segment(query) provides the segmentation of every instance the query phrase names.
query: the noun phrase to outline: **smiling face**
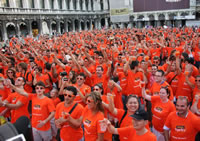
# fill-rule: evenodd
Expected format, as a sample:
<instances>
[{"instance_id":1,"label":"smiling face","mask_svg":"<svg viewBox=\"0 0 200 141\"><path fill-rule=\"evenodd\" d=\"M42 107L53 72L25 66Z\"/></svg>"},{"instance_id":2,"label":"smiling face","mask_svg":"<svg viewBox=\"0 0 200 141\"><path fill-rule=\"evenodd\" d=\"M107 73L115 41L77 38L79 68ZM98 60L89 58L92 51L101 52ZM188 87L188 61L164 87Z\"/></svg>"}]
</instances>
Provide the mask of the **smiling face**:
<instances>
[{"instance_id":1,"label":"smiling face","mask_svg":"<svg viewBox=\"0 0 200 141\"><path fill-rule=\"evenodd\" d=\"M96 103L95 102L91 96L89 96L86 101L86 103L89 109L93 110L96 109Z\"/></svg>"},{"instance_id":2,"label":"smiling face","mask_svg":"<svg viewBox=\"0 0 200 141\"><path fill-rule=\"evenodd\" d=\"M133 118L133 126L136 131L139 130L143 129L146 125L147 124L147 120L137 120Z\"/></svg>"},{"instance_id":3,"label":"smiling face","mask_svg":"<svg viewBox=\"0 0 200 141\"><path fill-rule=\"evenodd\" d=\"M72 91L64 90L63 93L66 105L67 104L71 104L73 101L75 97L75 96Z\"/></svg>"},{"instance_id":4,"label":"smiling face","mask_svg":"<svg viewBox=\"0 0 200 141\"><path fill-rule=\"evenodd\" d=\"M159 94L160 98L162 101L166 101L168 98L169 94L168 94L166 89L165 88L161 88Z\"/></svg>"},{"instance_id":5,"label":"smiling face","mask_svg":"<svg viewBox=\"0 0 200 141\"><path fill-rule=\"evenodd\" d=\"M132 97L130 98L129 98L126 104L128 111L133 112L135 112L137 109L138 111L139 105L138 101L136 97Z\"/></svg>"},{"instance_id":6,"label":"smiling face","mask_svg":"<svg viewBox=\"0 0 200 141\"><path fill-rule=\"evenodd\" d=\"M37 85L35 88L37 95L43 95L45 91L45 88L43 86Z\"/></svg>"}]
</instances>

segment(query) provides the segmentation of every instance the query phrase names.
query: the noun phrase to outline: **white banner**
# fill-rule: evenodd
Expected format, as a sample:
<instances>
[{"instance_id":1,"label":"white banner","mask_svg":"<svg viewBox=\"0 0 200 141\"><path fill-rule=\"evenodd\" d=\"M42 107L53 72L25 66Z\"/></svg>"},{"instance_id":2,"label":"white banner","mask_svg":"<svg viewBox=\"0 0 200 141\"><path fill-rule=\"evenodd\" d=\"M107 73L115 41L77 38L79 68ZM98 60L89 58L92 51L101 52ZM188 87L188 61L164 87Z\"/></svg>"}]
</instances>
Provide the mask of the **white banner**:
<instances>
[{"instance_id":1,"label":"white banner","mask_svg":"<svg viewBox=\"0 0 200 141\"><path fill-rule=\"evenodd\" d=\"M115 23L124 22L128 22L129 20L129 9L130 1L128 0L110 0L110 12L111 22Z\"/></svg>"}]
</instances>

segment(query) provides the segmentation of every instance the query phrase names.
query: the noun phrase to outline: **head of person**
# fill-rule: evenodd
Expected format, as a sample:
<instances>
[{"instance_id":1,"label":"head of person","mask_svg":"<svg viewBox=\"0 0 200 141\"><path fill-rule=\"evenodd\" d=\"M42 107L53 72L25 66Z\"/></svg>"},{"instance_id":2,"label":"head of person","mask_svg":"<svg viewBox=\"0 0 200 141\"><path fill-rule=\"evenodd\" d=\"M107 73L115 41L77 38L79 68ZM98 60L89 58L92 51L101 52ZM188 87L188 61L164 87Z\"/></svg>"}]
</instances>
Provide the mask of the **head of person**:
<instances>
[{"instance_id":1,"label":"head of person","mask_svg":"<svg viewBox=\"0 0 200 141\"><path fill-rule=\"evenodd\" d=\"M97 66L96 71L97 76L100 77L103 75L104 70L102 66Z\"/></svg>"},{"instance_id":2,"label":"head of person","mask_svg":"<svg viewBox=\"0 0 200 141\"><path fill-rule=\"evenodd\" d=\"M21 63L19 63L18 66L18 71L20 72L28 70L27 69L27 64L23 62Z\"/></svg>"},{"instance_id":3,"label":"head of person","mask_svg":"<svg viewBox=\"0 0 200 141\"><path fill-rule=\"evenodd\" d=\"M170 96L170 91L168 87L168 86L164 87L161 87L160 90L159 94L161 101L166 102Z\"/></svg>"},{"instance_id":4,"label":"head of person","mask_svg":"<svg viewBox=\"0 0 200 141\"><path fill-rule=\"evenodd\" d=\"M132 61L130 65L131 70L137 69L137 68L139 64L140 63L136 60L137 61Z\"/></svg>"},{"instance_id":5,"label":"head of person","mask_svg":"<svg viewBox=\"0 0 200 141\"><path fill-rule=\"evenodd\" d=\"M96 92L98 92L103 95L103 87L101 83L96 84L93 88L93 91Z\"/></svg>"},{"instance_id":6,"label":"head of person","mask_svg":"<svg viewBox=\"0 0 200 141\"><path fill-rule=\"evenodd\" d=\"M109 81L108 82L108 88L113 89L115 87L114 83L116 83L120 80L119 79L118 77L111 77Z\"/></svg>"},{"instance_id":7,"label":"head of person","mask_svg":"<svg viewBox=\"0 0 200 141\"><path fill-rule=\"evenodd\" d=\"M200 75L197 75L195 79L195 83L199 89L200 87Z\"/></svg>"},{"instance_id":8,"label":"head of person","mask_svg":"<svg viewBox=\"0 0 200 141\"><path fill-rule=\"evenodd\" d=\"M148 124L148 114L145 110L144 108L139 108L133 115L129 115L133 118L133 126L136 131L139 131L145 128L146 124Z\"/></svg>"},{"instance_id":9,"label":"head of person","mask_svg":"<svg viewBox=\"0 0 200 141\"><path fill-rule=\"evenodd\" d=\"M76 81L78 85L79 86L83 85L85 81L86 77L87 76L83 73L81 73L76 77Z\"/></svg>"},{"instance_id":10,"label":"head of person","mask_svg":"<svg viewBox=\"0 0 200 141\"><path fill-rule=\"evenodd\" d=\"M54 90L53 88L50 92L50 97L52 98L56 98L58 95L58 90L54 88Z\"/></svg>"},{"instance_id":11,"label":"head of person","mask_svg":"<svg viewBox=\"0 0 200 141\"><path fill-rule=\"evenodd\" d=\"M67 104L71 104L75 98L77 94L77 89L73 86L68 86L64 88L63 93L65 101Z\"/></svg>"},{"instance_id":12,"label":"head of person","mask_svg":"<svg viewBox=\"0 0 200 141\"><path fill-rule=\"evenodd\" d=\"M86 103L89 109L95 112L100 112L98 111L103 112L104 112L104 110L102 104L101 94L98 92L91 92L90 94L86 96Z\"/></svg>"},{"instance_id":13,"label":"head of person","mask_svg":"<svg viewBox=\"0 0 200 141\"><path fill-rule=\"evenodd\" d=\"M158 56L154 56L153 59L153 64L156 64L154 65L159 66L160 62L160 58Z\"/></svg>"},{"instance_id":14,"label":"head of person","mask_svg":"<svg viewBox=\"0 0 200 141\"><path fill-rule=\"evenodd\" d=\"M37 82L35 86L35 90L38 95L43 95L45 92L45 85L42 81L38 81L40 82Z\"/></svg>"},{"instance_id":15,"label":"head of person","mask_svg":"<svg viewBox=\"0 0 200 141\"><path fill-rule=\"evenodd\" d=\"M101 52L98 57L98 60L100 64L103 64L104 60L103 54Z\"/></svg>"},{"instance_id":16,"label":"head of person","mask_svg":"<svg viewBox=\"0 0 200 141\"><path fill-rule=\"evenodd\" d=\"M154 77L156 73L158 69L158 68L154 63L151 68L151 72Z\"/></svg>"},{"instance_id":17,"label":"head of person","mask_svg":"<svg viewBox=\"0 0 200 141\"><path fill-rule=\"evenodd\" d=\"M42 73L42 67L38 66L36 69L37 74L38 73Z\"/></svg>"},{"instance_id":18,"label":"head of person","mask_svg":"<svg viewBox=\"0 0 200 141\"><path fill-rule=\"evenodd\" d=\"M10 78L15 78L16 77L16 73L14 69L10 68L6 71L6 74L9 79Z\"/></svg>"},{"instance_id":19,"label":"head of person","mask_svg":"<svg viewBox=\"0 0 200 141\"><path fill-rule=\"evenodd\" d=\"M183 117L185 117L187 114L189 110L190 105L189 107L189 101L187 97L185 96L179 96L176 103L176 107L177 115Z\"/></svg>"},{"instance_id":20,"label":"head of person","mask_svg":"<svg viewBox=\"0 0 200 141\"><path fill-rule=\"evenodd\" d=\"M126 100L126 106L128 110L129 111L133 113L135 113L139 108L141 104L139 98L135 95L129 95Z\"/></svg>"},{"instance_id":21,"label":"head of person","mask_svg":"<svg viewBox=\"0 0 200 141\"><path fill-rule=\"evenodd\" d=\"M157 72L155 74L155 80L158 84L159 83L164 80L164 71L162 70L157 70Z\"/></svg>"},{"instance_id":22,"label":"head of person","mask_svg":"<svg viewBox=\"0 0 200 141\"><path fill-rule=\"evenodd\" d=\"M68 77L70 81L74 84L76 83L76 75L75 71L70 71L69 73L69 77Z\"/></svg>"},{"instance_id":23,"label":"head of person","mask_svg":"<svg viewBox=\"0 0 200 141\"><path fill-rule=\"evenodd\" d=\"M20 86L24 86L26 83L26 81L24 77L17 77L15 81L15 86L20 87Z\"/></svg>"},{"instance_id":24,"label":"head of person","mask_svg":"<svg viewBox=\"0 0 200 141\"><path fill-rule=\"evenodd\" d=\"M84 60L84 65L87 66L89 65L89 61L87 57L85 57Z\"/></svg>"},{"instance_id":25,"label":"head of person","mask_svg":"<svg viewBox=\"0 0 200 141\"><path fill-rule=\"evenodd\" d=\"M122 62L122 53L119 53L118 56L118 61L121 62Z\"/></svg>"}]
</instances>

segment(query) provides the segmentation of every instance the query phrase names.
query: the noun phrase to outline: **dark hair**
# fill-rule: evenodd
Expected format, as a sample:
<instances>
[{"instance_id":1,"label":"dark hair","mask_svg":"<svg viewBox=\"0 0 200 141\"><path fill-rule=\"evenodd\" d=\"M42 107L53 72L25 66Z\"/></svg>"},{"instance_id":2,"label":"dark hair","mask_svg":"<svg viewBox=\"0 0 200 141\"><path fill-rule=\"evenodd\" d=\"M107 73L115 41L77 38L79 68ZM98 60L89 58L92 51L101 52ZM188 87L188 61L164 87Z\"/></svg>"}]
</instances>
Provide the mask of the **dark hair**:
<instances>
[{"instance_id":1,"label":"dark hair","mask_svg":"<svg viewBox=\"0 0 200 141\"><path fill-rule=\"evenodd\" d=\"M76 82L76 75L75 71L70 71L73 75L73 76L70 80L72 84L75 84Z\"/></svg>"},{"instance_id":2,"label":"dark hair","mask_svg":"<svg viewBox=\"0 0 200 141\"><path fill-rule=\"evenodd\" d=\"M97 68L101 68L102 71L104 71L103 67L99 65L98 67L97 65Z\"/></svg>"},{"instance_id":3,"label":"dark hair","mask_svg":"<svg viewBox=\"0 0 200 141\"><path fill-rule=\"evenodd\" d=\"M73 96L74 94L76 97L77 93L77 89L73 86L68 86L63 89L66 90L73 92Z\"/></svg>"},{"instance_id":4,"label":"dark hair","mask_svg":"<svg viewBox=\"0 0 200 141\"><path fill-rule=\"evenodd\" d=\"M46 64L45 62L45 68L50 71L51 69L51 64L47 62Z\"/></svg>"},{"instance_id":5,"label":"dark hair","mask_svg":"<svg viewBox=\"0 0 200 141\"><path fill-rule=\"evenodd\" d=\"M86 95L86 99L89 97L91 97L97 105L96 107L97 109L95 110L99 111L104 112L104 109L102 103L101 94L98 92L92 92L88 95Z\"/></svg>"},{"instance_id":6,"label":"dark hair","mask_svg":"<svg viewBox=\"0 0 200 141\"><path fill-rule=\"evenodd\" d=\"M134 67L137 67L139 63L138 61L132 61L130 65L130 67L132 70L136 68Z\"/></svg>"},{"instance_id":7,"label":"dark hair","mask_svg":"<svg viewBox=\"0 0 200 141\"><path fill-rule=\"evenodd\" d=\"M169 88L169 86L165 86L164 88L162 85L160 89L165 89L168 95L168 99L169 98L171 94Z\"/></svg>"},{"instance_id":8,"label":"dark hair","mask_svg":"<svg viewBox=\"0 0 200 141\"><path fill-rule=\"evenodd\" d=\"M22 69L26 71L27 69L27 64L23 62L21 63L19 63L19 65Z\"/></svg>"},{"instance_id":9,"label":"dark hair","mask_svg":"<svg viewBox=\"0 0 200 141\"><path fill-rule=\"evenodd\" d=\"M45 84L41 81L40 81L36 83L35 88L37 86L41 86L45 87Z\"/></svg>"},{"instance_id":10,"label":"dark hair","mask_svg":"<svg viewBox=\"0 0 200 141\"><path fill-rule=\"evenodd\" d=\"M194 64L194 58L189 57L185 59L185 62L188 62L190 64Z\"/></svg>"},{"instance_id":11,"label":"dark hair","mask_svg":"<svg viewBox=\"0 0 200 141\"><path fill-rule=\"evenodd\" d=\"M159 72L160 72L163 77L164 75L164 71L159 69L159 70L156 71Z\"/></svg>"},{"instance_id":12,"label":"dark hair","mask_svg":"<svg viewBox=\"0 0 200 141\"><path fill-rule=\"evenodd\" d=\"M95 86L99 87L102 91L101 93L103 96L104 90L102 84L103 83L99 83L95 85L92 89L92 92Z\"/></svg>"},{"instance_id":13,"label":"dark hair","mask_svg":"<svg viewBox=\"0 0 200 141\"><path fill-rule=\"evenodd\" d=\"M86 75L84 73L81 73L77 75L80 76L84 77L84 79L86 79Z\"/></svg>"}]
</instances>

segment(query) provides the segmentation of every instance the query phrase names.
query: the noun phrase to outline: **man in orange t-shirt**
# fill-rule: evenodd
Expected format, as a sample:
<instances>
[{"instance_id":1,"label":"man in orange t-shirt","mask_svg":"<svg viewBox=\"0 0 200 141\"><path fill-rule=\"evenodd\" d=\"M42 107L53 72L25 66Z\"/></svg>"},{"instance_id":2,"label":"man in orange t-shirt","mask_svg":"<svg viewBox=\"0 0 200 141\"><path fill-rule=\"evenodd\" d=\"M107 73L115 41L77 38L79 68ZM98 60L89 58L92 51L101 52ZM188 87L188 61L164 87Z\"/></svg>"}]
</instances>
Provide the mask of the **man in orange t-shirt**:
<instances>
[{"instance_id":1,"label":"man in orange t-shirt","mask_svg":"<svg viewBox=\"0 0 200 141\"><path fill-rule=\"evenodd\" d=\"M75 106L76 102L74 101L76 97L77 93L77 92L76 88L72 86L67 86L69 87L65 87L63 93L65 100L65 101L58 104L56 108L55 121L57 127L61 129L60 132L60 137L62 141L78 141L82 138L83 134L81 127L75 128L67 121L65 117L66 117L74 106ZM79 119L82 114L83 108L81 104L77 104L77 105L74 109L70 114L71 117L75 119ZM72 136L73 134L73 138Z\"/></svg>"},{"instance_id":2,"label":"man in orange t-shirt","mask_svg":"<svg viewBox=\"0 0 200 141\"><path fill-rule=\"evenodd\" d=\"M165 141L194 141L195 139L195 137L198 131L200 131L200 118L195 115L190 111L189 110L189 102L187 97L183 97L179 96L177 100L176 107L176 111L171 113L167 118L165 124L163 128L164 130Z\"/></svg>"},{"instance_id":3,"label":"man in orange t-shirt","mask_svg":"<svg viewBox=\"0 0 200 141\"><path fill-rule=\"evenodd\" d=\"M22 116L25 116L29 118L30 117L29 114L28 109L29 99L26 97L20 95L16 90L17 89L23 89L23 87L25 83L25 79L22 77L18 77L15 81L15 86L10 83L12 82L8 81L7 80L8 86L12 89L16 91L16 92L9 95L6 100L3 101L3 103L0 99L0 105L9 109L11 109L11 123L17 122L15 121Z\"/></svg>"}]
</instances>

